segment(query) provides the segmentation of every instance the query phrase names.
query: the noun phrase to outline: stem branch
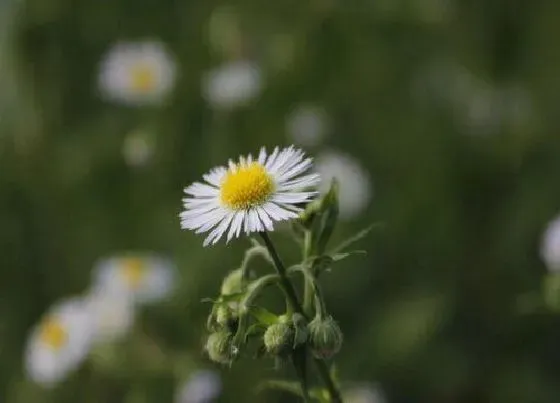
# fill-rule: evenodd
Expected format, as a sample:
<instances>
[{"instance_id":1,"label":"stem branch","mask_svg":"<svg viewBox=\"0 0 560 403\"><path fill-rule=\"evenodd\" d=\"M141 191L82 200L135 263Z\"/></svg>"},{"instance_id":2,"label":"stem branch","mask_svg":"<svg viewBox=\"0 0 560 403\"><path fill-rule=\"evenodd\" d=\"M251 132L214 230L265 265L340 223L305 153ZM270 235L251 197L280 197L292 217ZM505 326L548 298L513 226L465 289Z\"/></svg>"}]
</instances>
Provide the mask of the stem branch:
<instances>
[{"instance_id":1,"label":"stem branch","mask_svg":"<svg viewBox=\"0 0 560 403\"><path fill-rule=\"evenodd\" d=\"M285 291L286 295L294 309L294 311L302 315L307 319L309 318L304 311L297 297L297 295L293 286L287 275L287 271L276 250L267 232L261 232L259 233L265 244L270 254L277 272L280 277L281 284ZM333 403L343 403L341 395L331 376L326 362L321 359L313 359L320 376L329 392Z\"/></svg>"}]
</instances>

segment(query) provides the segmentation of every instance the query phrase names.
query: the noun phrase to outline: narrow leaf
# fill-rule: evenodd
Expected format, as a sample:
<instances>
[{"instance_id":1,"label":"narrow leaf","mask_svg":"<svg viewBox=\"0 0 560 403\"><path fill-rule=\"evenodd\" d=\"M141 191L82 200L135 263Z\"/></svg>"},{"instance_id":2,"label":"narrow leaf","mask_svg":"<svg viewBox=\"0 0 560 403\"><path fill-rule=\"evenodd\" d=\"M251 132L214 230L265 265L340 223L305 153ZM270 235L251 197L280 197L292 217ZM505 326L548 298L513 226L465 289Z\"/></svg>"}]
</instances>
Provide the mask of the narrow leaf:
<instances>
[{"instance_id":1,"label":"narrow leaf","mask_svg":"<svg viewBox=\"0 0 560 403\"><path fill-rule=\"evenodd\" d=\"M366 237L373 228L381 226L381 224L373 224L367 227L368 228L363 229L352 236L348 238L332 250L332 253L335 253L340 252L347 248L354 243Z\"/></svg>"},{"instance_id":2,"label":"narrow leaf","mask_svg":"<svg viewBox=\"0 0 560 403\"><path fill-rule=\"evenodd\" d=\"M249 308L250 314L261 324L265 326L269 326L278 322L278 316L272 313L266 309L261 307L253 306Z\"/></svg>"}]
</instances>

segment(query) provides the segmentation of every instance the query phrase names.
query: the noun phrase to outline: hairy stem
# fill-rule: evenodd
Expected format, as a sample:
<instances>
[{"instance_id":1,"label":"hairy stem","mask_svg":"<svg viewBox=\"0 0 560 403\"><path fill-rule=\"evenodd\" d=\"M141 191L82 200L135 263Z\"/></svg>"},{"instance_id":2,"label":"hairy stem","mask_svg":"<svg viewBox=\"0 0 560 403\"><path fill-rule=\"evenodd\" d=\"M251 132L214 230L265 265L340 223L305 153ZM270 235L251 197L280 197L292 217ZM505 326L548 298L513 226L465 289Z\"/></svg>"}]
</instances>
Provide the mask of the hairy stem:
<instances>
[{"instance_id":1,"label":"hairy stem","mask_svg":"<svg viewBox=\"0 0 560 403\"><path fill-rule=\"evenodd\" d=\"M281 284L295 312L299 313L309 320L309 318L304 311L298 299L293 285L287 275L287 271L276 250L267 232L259 232L270 254L277 272L280 277ZM315 366L316 366L320 377L323 381L331 397L333 403L343 403L341 395L331 376L327 363L321 359L314 359Z\"/></svg>"},{"instance_id":2,"label":"hairy stem","mask_svg":"<svg viewBox=\"0 0 560 403\"><path fill-rule=\"evenodd\" d=\"M306 315L310 317L313 316L313 288L308 276L305 276L304 281L304 298L303 309ZM312 253L312 234L310 230L306 230L304 237L303 258L305 262L311 255Z\"/></svg>"}]
</instances>

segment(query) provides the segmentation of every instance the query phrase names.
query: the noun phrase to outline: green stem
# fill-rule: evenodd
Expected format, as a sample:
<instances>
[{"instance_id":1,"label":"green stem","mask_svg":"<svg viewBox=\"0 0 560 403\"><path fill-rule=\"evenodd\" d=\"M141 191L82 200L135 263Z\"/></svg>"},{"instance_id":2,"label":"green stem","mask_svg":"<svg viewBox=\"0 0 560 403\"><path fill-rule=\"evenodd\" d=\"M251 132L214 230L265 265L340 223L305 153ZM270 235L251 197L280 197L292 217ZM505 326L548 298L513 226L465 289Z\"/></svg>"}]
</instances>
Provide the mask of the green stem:
<instances>
[{"instance_id":1,"label":"green stem","mask_svg":"<svg viewBox=\"0 0 560 403\"><path fill-rule=\"evenodd\" d=\"M297 295L293 286L287 275L286 269L273 245L271 240L267 232L261 232L259 233L263 240L267 249L268 249L281 282L283 288L285 289L286 295L289 299L292 306L297 313L299 313L307 319L310 319L305 313L297 297ZM317 368L320 377L323 381L331 397L333 403L343 403L341 395L330 374L327 363L321 359L314 359L314 362Z\"/></svg>"},{"instance_id":2,"label":"green stem","mask_svg":"<svg viewBox=\"0 0 560 403\"><path fill-rule=\"evenodd\" d=\"M311 317L313 313L312 311L313 305L313 288L310 280L307 275L304 279L304 302L303 307L305 314ZM312 253L312 233L310 230L306 230L304 237L303 259L305 263ZM309 275L314 275L310 271ZM307 268L306 268L306 270L312 270Z\"/></svg>"},{"instance_id":3,"label":"green stem","mask_svg":"<svg viewBox=\"0 0 560 403\"><path fill-rule=\"evenodd\" d=\"M291 356L293 365L296 373L298 377L302 394L303 400L307 403L311 403L311 399L309 395L307 379L304 368L302 364L301 360L306 360L306 353L304 349L299 351L295 350Z\"/></svg>"}]
</instances>

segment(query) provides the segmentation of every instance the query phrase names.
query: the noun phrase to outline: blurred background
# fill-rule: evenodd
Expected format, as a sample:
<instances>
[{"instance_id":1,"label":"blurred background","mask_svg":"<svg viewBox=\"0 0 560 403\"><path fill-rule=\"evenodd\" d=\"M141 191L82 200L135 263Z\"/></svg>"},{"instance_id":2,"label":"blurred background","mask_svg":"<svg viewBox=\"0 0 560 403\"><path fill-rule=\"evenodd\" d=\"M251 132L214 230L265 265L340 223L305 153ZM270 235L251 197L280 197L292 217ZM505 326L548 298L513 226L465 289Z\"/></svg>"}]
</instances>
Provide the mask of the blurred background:
<instances>
[{"instance_id":1,"label":"blurred background","mask_svg":"<svg viewBox=\"0 0 560 403\"><path fill-rule=\"evenodd\" d=\"M103 3L91 0L0 0L0 402L13 403L292 402L293 397L276 392L255 394L254 385L261 379L291 374L288 367L276 374L272 360L243 360L229 369L210 364L203 351L209 306L200 299L217 295L223 276L240 264L248 239L203 249L203 237L179 229L182 189L215 165L266 146L296 144L316 158L318 172L341 179L341 221L335 237L337 242L372 223L380 223L358 246L369 254L342 261L323 281L329 308L344 329L345 343L336 362L350 403L552 403L560 400L560 320L558 316L560 237L556 216L560 211L560 138L558 128L560 50L554 39L559 33L560 2L501 0L319 0L272 2L117 0ZM284 259L294 263L300 255L282 226L273 236ZM134 301L106 298L106 288L133 289ZM84 317L84 306L95 306L95 321Z\"/></svg>"}]
</instances>

